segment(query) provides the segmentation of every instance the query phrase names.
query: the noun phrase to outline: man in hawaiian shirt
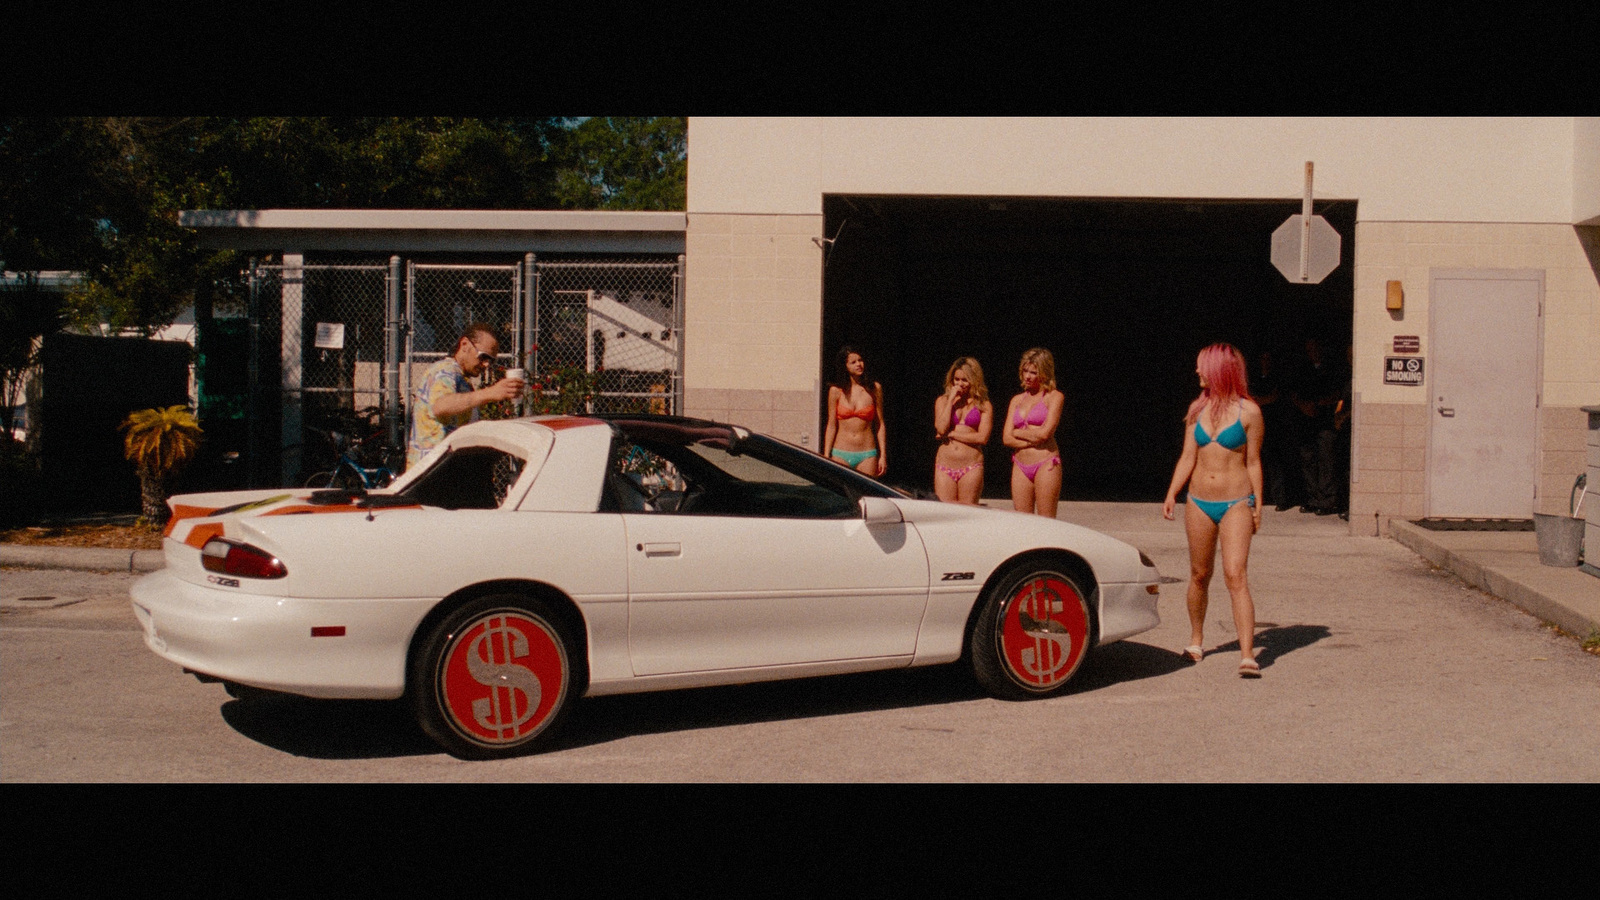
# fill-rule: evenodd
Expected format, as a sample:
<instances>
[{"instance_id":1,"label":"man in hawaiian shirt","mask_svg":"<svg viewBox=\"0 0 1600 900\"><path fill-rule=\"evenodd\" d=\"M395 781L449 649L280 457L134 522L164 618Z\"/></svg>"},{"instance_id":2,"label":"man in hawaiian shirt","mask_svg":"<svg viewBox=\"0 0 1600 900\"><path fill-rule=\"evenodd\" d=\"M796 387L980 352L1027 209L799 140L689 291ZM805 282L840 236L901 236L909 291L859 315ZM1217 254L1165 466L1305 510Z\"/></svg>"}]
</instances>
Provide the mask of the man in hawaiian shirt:
<instances>
[{"instance_id":1,"label":"man in hawaiian shirt","mask_svg":"<svg viewBox=\"0 0 1600 900\"><path fill-rule=\"evenodd\" d=\"M506 379L476 390L467 379L482 374L499 352L499 342L491 327L475 322L463 332L452 355L438 361L427 369L413 397L413 413L407 455L407 467L413 466L455 429L477 419L479 407L498 401L515 399L521 396L525 384L522 380Z\"/></svg>"}]
</instances>

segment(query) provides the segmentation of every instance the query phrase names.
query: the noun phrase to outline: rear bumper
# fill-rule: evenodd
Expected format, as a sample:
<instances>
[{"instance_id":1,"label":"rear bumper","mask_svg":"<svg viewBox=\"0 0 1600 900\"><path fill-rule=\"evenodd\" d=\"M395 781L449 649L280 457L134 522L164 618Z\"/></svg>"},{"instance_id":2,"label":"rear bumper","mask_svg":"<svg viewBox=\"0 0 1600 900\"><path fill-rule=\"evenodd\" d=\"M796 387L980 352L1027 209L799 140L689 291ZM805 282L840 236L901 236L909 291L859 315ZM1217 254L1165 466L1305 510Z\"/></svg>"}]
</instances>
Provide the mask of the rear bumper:
<instances>
[{"instance_id":1,"label":"rear bumper","mask_svg":"<svg viewBox=\"0 0 1600 900\"><path fill-rule=\"evenodd\" d=\"M406 654L415 628L439 598L309 600L258 594L242 594L183 581L167 569L141 577L130 590L134 612L144 632L145 644L156 654L187 669L227 681L316 698L395 699L404 693ZM313 629L331 634L314 637Z\"/></svg>"}]
</instances>

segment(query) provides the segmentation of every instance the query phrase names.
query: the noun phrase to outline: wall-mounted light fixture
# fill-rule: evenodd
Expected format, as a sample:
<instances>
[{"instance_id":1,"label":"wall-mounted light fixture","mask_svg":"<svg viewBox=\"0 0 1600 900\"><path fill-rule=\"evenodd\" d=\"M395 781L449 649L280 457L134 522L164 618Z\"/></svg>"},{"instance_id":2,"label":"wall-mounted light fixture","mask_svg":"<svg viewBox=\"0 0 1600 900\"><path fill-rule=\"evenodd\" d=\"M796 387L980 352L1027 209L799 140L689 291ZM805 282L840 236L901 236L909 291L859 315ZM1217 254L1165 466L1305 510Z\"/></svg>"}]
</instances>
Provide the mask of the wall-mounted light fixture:
<instances>
[{"instance_id":1,"label":"wall-mounted light fixture","mask_svg":"<svg viewBox=\"0 0 1600 900\"><path fill-rule=\"evenodd\" d=\"M1402 311L1404 298L1402 282L1397 280L1391 280L1386 282L1386 309L1393 311Z\"/></svg>"}]
</instances>

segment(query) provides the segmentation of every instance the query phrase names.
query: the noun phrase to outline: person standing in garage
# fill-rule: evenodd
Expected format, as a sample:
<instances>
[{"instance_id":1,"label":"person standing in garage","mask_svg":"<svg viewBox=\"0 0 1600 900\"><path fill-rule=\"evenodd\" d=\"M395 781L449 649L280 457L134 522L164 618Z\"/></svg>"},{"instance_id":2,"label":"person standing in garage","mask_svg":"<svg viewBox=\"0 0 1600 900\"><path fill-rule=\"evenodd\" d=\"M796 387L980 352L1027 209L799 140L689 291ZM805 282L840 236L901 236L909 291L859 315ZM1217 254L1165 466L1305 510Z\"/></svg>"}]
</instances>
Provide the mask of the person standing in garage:
<instances>
[{"instance_id":1,"label":"person standing in garage","mask_svg":"<svg viewBox=\"0 0 1600 900\"><path fill-rule=\"evenodd\" d=\"M980 364L973 357L960 357L951 365L944 379L945 392L935 401L934 420L935 434L940 443L935 460L934 486L936 495L943 501L978 505L984 486L984 448L991 435L993 413Z\"/></svg>"},{"instance_id":2,"label":"person standing in garage","mask_svg":"<svg viewBox=\"0 0 1600 900\"><path fill-rule=\"evenodd\" d=\"M1341 398L1341 381L1348 382L1334 364L1325 358L1321 341L1313 336L1304 342L1305 355L1294 382L1292 398L1296 411L1296 429L1306 495L1301 511L1330 516L1337 511L1338 432L1335 421L1335 413Z\"/></svg>"},{"instance_id":3,"label":"person standing in garage","mask_svg":"<svg viewBox=\"0 0 1600 900\"><path fill-rule=\"evenodd\" d=\"M827 419L823 455L871 477L881 478L887 469L886 430L883 414L883 393L881 384L868 374L864 356L852 346L845 346L839 351L835 383L828 388Z\"/></svg>"},{"instance_id":4,"label":"person standing in garage","mask_svg":"<svg viewBox=\"0 0 1600 900\"><path fill-rule=\"evenodd\" d=\"M1052 518L1056 516L1063 477L1056 435L1064 404L1064 394L1056 389L1054 360L1050 350L1034 347L1023 354L1019 368L1019 379L1023 390L1010 401L1003 432L1003 445L1013 450L1012 495L1015 509Z\"/></svg>"}]
</instances>

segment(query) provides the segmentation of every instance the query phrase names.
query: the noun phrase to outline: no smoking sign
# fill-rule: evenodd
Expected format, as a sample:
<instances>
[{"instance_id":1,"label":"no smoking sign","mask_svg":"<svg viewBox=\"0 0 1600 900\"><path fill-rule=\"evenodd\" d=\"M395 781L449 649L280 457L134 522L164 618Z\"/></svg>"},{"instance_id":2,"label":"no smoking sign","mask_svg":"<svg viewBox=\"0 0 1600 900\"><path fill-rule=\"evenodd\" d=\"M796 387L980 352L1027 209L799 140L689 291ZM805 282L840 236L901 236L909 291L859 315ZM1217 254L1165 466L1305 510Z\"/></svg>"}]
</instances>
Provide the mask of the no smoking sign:
<instances>
[{"instance_id":1,"label":"no smoking sign","mask_svg":"<svg viewBox=\"0 0 1600 900\"><path fill-rule=\"evenodd\" d=\"M1424 383L1424 360L1420 357L1391 357L1385 357L1384 384L1420 385Z\"/></svg>"}]
</instances>

